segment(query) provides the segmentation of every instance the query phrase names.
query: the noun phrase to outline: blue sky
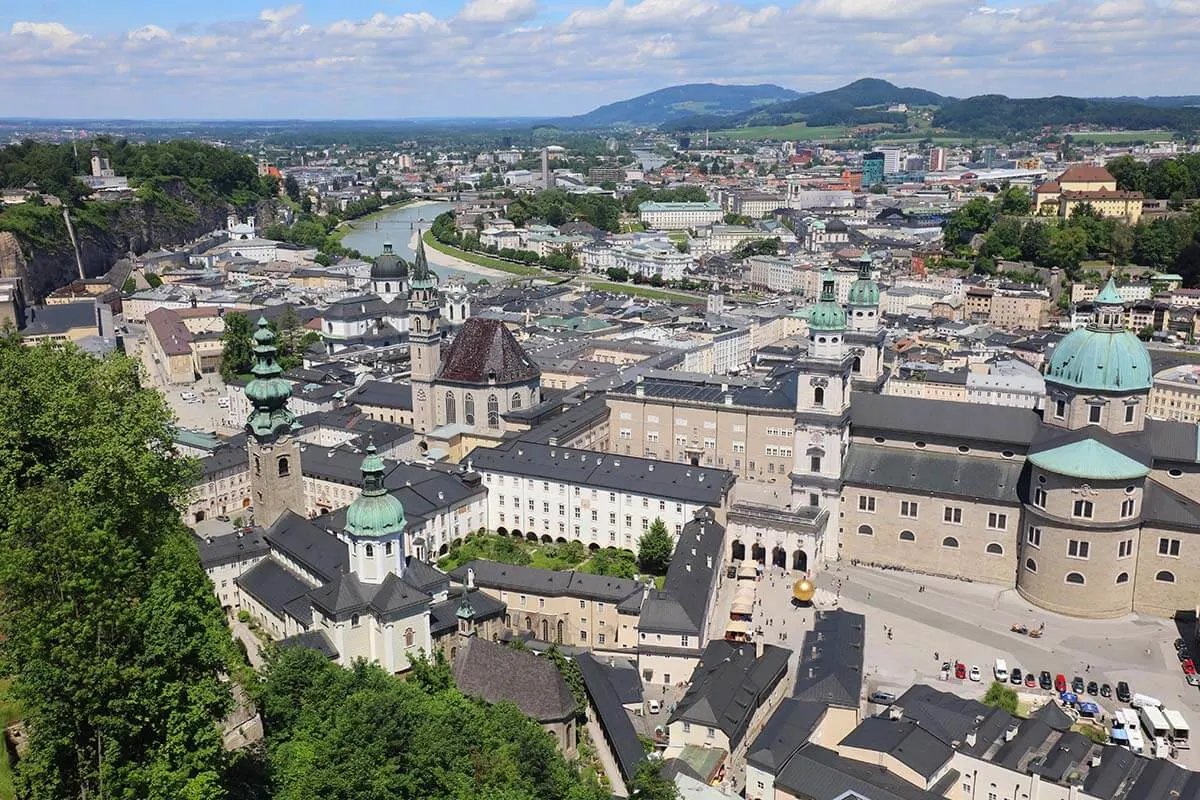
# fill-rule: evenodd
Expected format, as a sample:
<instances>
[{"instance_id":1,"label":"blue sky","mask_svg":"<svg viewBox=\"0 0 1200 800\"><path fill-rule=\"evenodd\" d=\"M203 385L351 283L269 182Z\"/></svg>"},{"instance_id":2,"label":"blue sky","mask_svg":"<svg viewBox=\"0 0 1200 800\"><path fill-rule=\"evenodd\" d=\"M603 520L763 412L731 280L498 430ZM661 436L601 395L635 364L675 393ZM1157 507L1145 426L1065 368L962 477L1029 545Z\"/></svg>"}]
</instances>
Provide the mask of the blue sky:
<instances>
[{"instance_id":1,"label":"blue sky","mask_svg":"<svg viewBox=\"0 0 1200 800\"><path fill-rule=\"evenodd\" d=\"M228 0L182 3L142 0L10 0L0 3L0 116L207 118L362 118L570 114L665 86L685 82L774 83L801 90L823 90L869 75L958 96L995 92L1018 96L1200 93L1195 67L1200 45L1200 0L719 0L313 0L307 3L277 4Z\"/></svg>"}]
</instances>

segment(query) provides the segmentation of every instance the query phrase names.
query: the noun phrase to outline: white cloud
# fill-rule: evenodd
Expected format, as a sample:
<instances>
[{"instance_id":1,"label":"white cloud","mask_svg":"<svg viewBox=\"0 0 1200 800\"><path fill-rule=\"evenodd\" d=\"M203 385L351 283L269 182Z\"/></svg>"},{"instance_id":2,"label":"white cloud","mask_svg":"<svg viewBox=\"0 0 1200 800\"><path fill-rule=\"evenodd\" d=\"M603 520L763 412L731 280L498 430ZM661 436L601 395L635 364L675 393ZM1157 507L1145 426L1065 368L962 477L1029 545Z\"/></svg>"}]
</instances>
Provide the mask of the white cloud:
<instances>
[{"instance_id":1,"label":"white cloud","mask_svg":"<svg viewBox=\"0 0 1200 800\"><path fill-rule=\"evenodd\" d=\"M150 24L141 27L129 32L127 35L128 40L144 42L158 40L166 40L171 38L171 34L166 30L158 26Z\"/></svg>"},{"instance_id":2,"label":"white cloud","mask_svg":"<svg viewBox=\"0 0 1200 800\"><path fill-rule=\"evenodd\" d=\"M66 49L87 37L74 32L61 23L55 22L49 22L45 23L18 21L11 26L10 33L14 36L29 36L44 42L57 49Z\"/></svg>"},{"instance_id":3,"label":"white cloud","mask_svg":"<svg viewBox=\"0 0 1200 800\"><path fill-rule=\"evenodd\" d=\"M538 7L537 0L468 0L458 15L457 19L464 22L473 23L502 24L523 21L530 18L536 14Z\"/></svg>"},{"instance_id":4,"label":"white cloud","mask_svg":"<svg viewBox=\"0 0 1200 800\"><path fill-rule=\"evenodd\" d=\"M291 4L275 8L266 8L261 11L259 15L259 19L275 27L281 27L299 16L303 13L303 6L298 4Z\"/></svg>"}]
</instances>

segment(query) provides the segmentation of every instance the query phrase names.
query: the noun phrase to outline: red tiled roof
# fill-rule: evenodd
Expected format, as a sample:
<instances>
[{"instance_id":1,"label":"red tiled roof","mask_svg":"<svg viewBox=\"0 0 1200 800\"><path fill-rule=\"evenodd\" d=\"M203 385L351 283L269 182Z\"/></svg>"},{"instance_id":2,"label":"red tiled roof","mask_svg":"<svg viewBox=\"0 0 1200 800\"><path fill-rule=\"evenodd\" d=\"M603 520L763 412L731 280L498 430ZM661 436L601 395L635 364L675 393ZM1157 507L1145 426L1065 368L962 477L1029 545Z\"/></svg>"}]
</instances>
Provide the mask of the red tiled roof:
<instances>
[{"instance_id":1,"label":"red tiled roof","mask_svg":"<svg viewBox=\"0 0 1200 800\"><path fill-rule=\"evenodd\" d=\"M446 353L437 379L457 383L468 383L486 385L490 383L509 384L532 380L540 377L540 370L500 320L473 317L467 320Z\"/></svg>"},{"instance_id":2,"label":"red tiled roof","mask_svg":"<svg viewBox=\"0 0 1200 800\"><path fill-rule=\"evenodd\" d=\"M1059 183L1080 182L1090 183L1101 182L1112 182L1116 180L1104 167L1083 165L1077 165L1068 168L1059 178Z\"/></svg>"},{"instance_id":3,"label":"red tiled roof","mask_svg":"<svg viewBox=\"0 0 1200 800\"><path fill-rule=\"evenodd\" d=\"M1047 183L1040 184L1035 190L1035 194L1042 193L1048 194L1051 193L1056 193L1060 192L1060 184L1055 182L1051 182Z\"/></svg>"},{"instance_id":4,"label":"red tiled roof","mask_svg":"<svg viewBox=\"0 0 1200 800\"><path fill-rule=\"evenodd\" d=\"M192 334L174 310L160 308L150 311L146 316L146 320L165 355L189 355L191 351Z\"/></svg>"}]
</instances>

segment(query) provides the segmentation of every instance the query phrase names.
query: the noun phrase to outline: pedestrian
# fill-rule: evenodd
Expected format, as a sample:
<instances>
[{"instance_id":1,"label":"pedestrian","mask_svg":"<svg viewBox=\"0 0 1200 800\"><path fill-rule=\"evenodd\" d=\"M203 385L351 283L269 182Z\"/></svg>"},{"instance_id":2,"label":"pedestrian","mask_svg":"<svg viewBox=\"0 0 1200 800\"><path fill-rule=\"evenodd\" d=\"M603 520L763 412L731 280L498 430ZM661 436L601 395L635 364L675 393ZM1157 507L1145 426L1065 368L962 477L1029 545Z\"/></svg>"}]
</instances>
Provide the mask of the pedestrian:
<instances>
[{"instance_id":1,"label":"pedestrian","mask_svg":"<svg viewBox=\"0 0 1200 800\"><path fill-rule=\"evenodd\" d=\"M871 598L871 594L869 591L867 595L867 600L870 600Z\"/></svg>"},{"instance_id":2,"label":"pedestrian","mask_svg":"<svg viewBox=\"0 0 1200 800\"><path fill-rule=\"evenodd\" d=\"M936 662L940 660L939 655L940 655L939 651L935 651L934 655L935 661Z\"/></svg>"}]
</instances>

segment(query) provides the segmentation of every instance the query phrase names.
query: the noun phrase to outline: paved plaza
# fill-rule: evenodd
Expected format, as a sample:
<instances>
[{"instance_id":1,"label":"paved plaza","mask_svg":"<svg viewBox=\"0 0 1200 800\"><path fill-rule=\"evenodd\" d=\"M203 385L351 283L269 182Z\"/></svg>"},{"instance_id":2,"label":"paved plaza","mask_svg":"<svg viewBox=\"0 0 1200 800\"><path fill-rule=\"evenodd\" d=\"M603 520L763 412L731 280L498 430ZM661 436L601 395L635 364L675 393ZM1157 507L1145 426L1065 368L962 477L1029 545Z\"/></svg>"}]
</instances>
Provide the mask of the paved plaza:
<instances>
[{"instance_id":1,"label":"paved plaza","mask_svg":"<svg viewBox=\"0 0 1200 800\"><path fill-rule=\"evenodd\" d=\"M1034 608L1010 588L837 564L817 576L816 610L843 608L866 616L865 693L880 689L899 693L918 681L968 697L981 698L990 684L994 659L1004 658L1010 668L1061 673L1070 681L1076 675L1114 686L1124 679L1135 693L1149 694L1181 712L1191 725L1200 725L1200 691L1186 683L1172 645L1178 635L1174 621L1132 615L1114 620L1085 620L1066 617ZM757 585L761 605L756 605L754 627L761 627L766 642L793 649L791 682L803 639L813 623L814 609L797 609L792 602L792 586L800 574L769 568ZM982 681L940 680L941 662L958 661L981 668ZM1044 636L1037 640L1009 631L1014 622L1033 628L1045 624ZM1183 750L1178 762L1191 769L1200 768L1200 750ZM1119 705L1115 698L1091 698L1108 714ZM1038 699L1051 695L1039 689L1023 689Z\"/></svg>"}]
</instances>

